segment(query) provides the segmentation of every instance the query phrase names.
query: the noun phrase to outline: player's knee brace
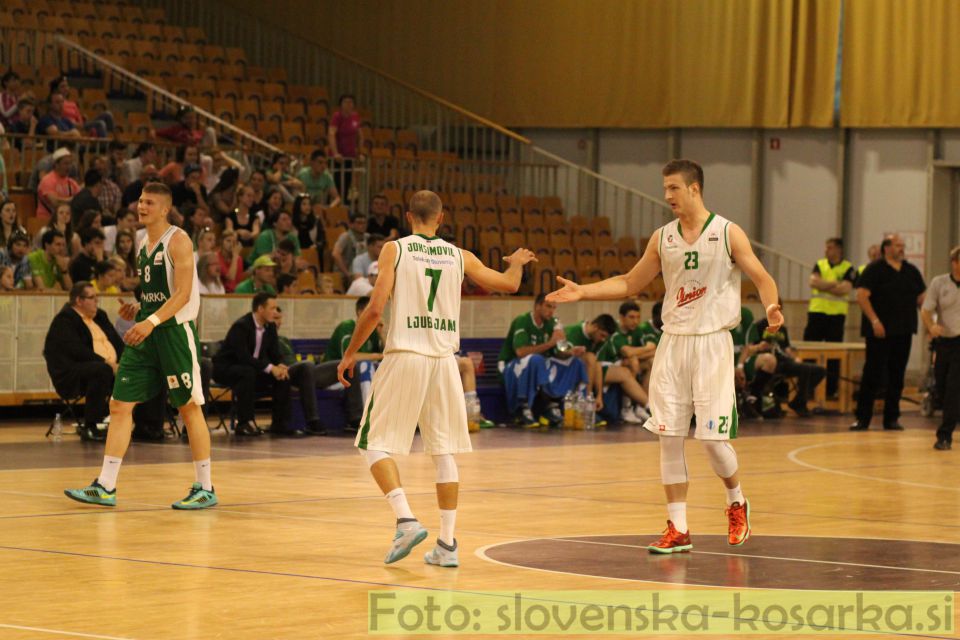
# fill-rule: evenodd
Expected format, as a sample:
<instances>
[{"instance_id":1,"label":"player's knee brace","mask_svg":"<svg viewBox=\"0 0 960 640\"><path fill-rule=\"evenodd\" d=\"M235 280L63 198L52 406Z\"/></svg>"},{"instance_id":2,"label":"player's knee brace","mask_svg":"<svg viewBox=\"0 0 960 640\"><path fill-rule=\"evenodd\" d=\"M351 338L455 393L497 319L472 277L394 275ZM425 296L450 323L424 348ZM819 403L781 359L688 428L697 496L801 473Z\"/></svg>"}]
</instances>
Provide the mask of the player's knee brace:
<instances>
[{"instance_id":1,"label":"player's knee brace","mask_svg":"<svg viewBox=\"0 0 960 640\"><path fill-rule=\"evenodd\" d=\"M660 461L662 481L664 485L685 483L688 479L683 447L685 438L677 436L663 436L659 437L660 445Z\"/></svg>"},{"instance_id":2,"label":"player's knee brace","mask_svg":"<svg viewBox=\"0 0 960 640\"><path fill-rule=\"evenodd\" d=\"M369 467L371 467L378 462L384 459L390 458L390 456L387 452L366 449L368 450L361 450L361 453L364 457Z\"/></svg>"},{"instance_id":3,"label":"player's knee brace","mask_svg":"<svg viewBox=\"0 0 960 640\"><path fill-rule=\"evenodd\" d=\"M738 468L737 456L732 446L728 441L704 440L703 443L713 469L716 474L722 478L728 478L734 475Z\"/></svg>"},{"instance_id":4,"label":"player's knee brace","mask_svg":"<svg viewBox=\"0 0 960 640\"><path fill-rule=\"evenodd\" d=\"M459 482L458 469L454 458L452 454L445 454L441 455L436 455L432 456L436 467L436 484L447 483L455 483Z\"/></svg>"}]
</instances>

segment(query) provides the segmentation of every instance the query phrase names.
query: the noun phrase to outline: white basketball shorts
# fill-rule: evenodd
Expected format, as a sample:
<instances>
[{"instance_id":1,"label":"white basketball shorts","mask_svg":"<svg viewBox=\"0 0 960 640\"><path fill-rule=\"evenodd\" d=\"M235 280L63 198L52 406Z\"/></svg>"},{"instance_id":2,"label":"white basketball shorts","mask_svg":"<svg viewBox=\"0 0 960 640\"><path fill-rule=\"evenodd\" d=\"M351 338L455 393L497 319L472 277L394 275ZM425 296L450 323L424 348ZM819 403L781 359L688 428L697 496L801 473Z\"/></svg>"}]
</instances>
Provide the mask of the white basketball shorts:
<instances>
[{"instance_id":1,"label":"white basketball shorts","mask_svg":"<svg viewBox=\"0 0 960 640\"><path fill-rule=\"evenodd\" d=\"M653 363L649 390L651 418L643 426L657 435L686 436L689 432L691 418L696 415L696 428L695 437L699 439L725 440L737 437L738 421L735 390L735 367L732 338L726 330L703 335L676 335L664 333L659 343Z\"/></svg>"},{"instance_id":2,"label":"white basketball shorts","mask_svg":"<svg viewBox=\"0 0 960 640\"><path fill-rule=\"evenodd\" d=\"M423 439L425 452L431 455L453 454L471 451L463 388L456 359L453 355L440 358L430 357L410 352L395 352L386 355L374 375L370 397L366 405L355 445L360 448L396 454L408 454L418 425Z\"/></svg>"}]
</instances>

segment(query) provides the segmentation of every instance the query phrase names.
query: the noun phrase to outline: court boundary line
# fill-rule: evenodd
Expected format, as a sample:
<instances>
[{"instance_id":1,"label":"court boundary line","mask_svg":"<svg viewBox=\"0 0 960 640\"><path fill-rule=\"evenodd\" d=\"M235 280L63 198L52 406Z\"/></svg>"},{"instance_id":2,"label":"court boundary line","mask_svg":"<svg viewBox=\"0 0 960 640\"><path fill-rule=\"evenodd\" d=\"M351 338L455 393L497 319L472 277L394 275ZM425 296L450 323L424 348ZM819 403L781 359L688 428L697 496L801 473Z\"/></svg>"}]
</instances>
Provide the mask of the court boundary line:
<instances>
[{"instance_id":1,"label":"court boundary line","mask_svg":"<svg viewBox=\"0 0 960 640\"><path fill-rule=\"evenodd\" d=\"M960 492L960 487L950 487L889 478L884 478L824 467L803 461L799 457L800 453L808 450L830 446L835 446L840 443L819 443L793 449L787 453L787 459L799 466L825 473L830 473L865 480L870 480L920 488L947 491Z\"/></svg>"},{"instance_id":2,"label":"court boundary line","mask_svg":"<svg viewBox=\"0 0 960 640\"><path fill-rule=\"evenodd\" d=\"M0 628L44 633L69 636L72 637L89 638L97 640L135 640L130 637L121 637L82 633L83 632L74 632L38 627L34 627L0 623Z\"/></svg>"}]
</instances>

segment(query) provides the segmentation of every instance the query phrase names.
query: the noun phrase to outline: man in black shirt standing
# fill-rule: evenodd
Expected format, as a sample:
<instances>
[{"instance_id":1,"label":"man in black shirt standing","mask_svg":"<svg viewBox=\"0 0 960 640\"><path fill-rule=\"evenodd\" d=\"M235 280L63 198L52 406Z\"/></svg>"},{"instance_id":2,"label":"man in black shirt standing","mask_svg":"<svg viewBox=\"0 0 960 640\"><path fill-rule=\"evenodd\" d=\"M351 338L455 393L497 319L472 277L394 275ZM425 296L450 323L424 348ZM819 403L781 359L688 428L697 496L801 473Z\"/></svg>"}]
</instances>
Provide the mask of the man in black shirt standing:
<instances>
[{"instance_id":1,"label":"man in black shirt standing","mask_svg":"<svg viewBox=\"0 0 960 640\"><path fill-rule=\"evenodd\" d=\"M882 258L868 265L858 281L857 298L864 315L860 333L866 340L866 354L856 414L858 419L849 429L855 431L868 430L872 416L874 400L886 372L886 392L883 425L886 430L904 430L898 421L900 415L899 406L913 335L918 329L917 308L922 302L926 287L918 268L904 260L904 241L897 233L884 239L881 245Z\"/></svg>"}]
</instances>

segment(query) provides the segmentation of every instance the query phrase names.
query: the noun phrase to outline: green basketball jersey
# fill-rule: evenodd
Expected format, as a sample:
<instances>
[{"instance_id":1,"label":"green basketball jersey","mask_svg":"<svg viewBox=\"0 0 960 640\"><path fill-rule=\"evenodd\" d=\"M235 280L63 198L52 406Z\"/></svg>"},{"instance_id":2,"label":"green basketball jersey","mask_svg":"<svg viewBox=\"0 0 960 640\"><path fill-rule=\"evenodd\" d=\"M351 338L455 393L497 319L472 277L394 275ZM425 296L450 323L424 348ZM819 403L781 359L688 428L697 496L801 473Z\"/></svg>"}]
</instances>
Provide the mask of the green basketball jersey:
<instances>
[{"instance_id":1,"label":"green basketball jersey","mask_svg":"<svg viewBox=\"0 0 960 640\"><path fill-rule=\"evenodd\" d=\"M543 344L549 341L555 328L559 326L559 319L555 317L545 321L542 325L538 325L534 320L532 312L517 317L512 321L506 338L502 346L498 361L509 362L517 358L516 349L525 346ZM552 353L548 352L541 355L548 358Z\"/></svg>"},{"instance_id":2,"label":"green basketball jersey","mask_svg":"<svg viewBox=\"0 0 960 640\"><path fill-rule=\"evenodd\" d=\"M324 361L332 361L342 359L343 355L351 340L356 327L356 320L352 319L348 319L340 323L335 329L327 345L324 355ZM384 349L381 338L378 332L374 331L358 351L361 353L382 353Z\"/></svg>"},{"instance_id":3,"label":"green basketball jersey","mask_svg":"<svg viewBox=\"0 0 960 640\"><path fill-rule=\"evenodd\" d=\"M176 233L186 233L178 227L170 226L152 247L148 236L141 244L137 259L141 290L140 309L135 320L142 321L159 310L162 305L171 297L174 291L174 270L172 261L167 251L170 242ZM192 286L190 298L174 317L163 323L163 326L172 326L195 320L199 311L199 283L195 264L191 264L192 278ZM191 262L195 261L191 255Z\"/></svg>"}]
</instances>

